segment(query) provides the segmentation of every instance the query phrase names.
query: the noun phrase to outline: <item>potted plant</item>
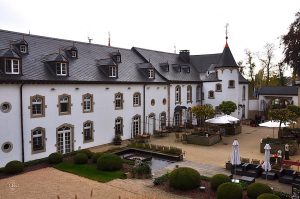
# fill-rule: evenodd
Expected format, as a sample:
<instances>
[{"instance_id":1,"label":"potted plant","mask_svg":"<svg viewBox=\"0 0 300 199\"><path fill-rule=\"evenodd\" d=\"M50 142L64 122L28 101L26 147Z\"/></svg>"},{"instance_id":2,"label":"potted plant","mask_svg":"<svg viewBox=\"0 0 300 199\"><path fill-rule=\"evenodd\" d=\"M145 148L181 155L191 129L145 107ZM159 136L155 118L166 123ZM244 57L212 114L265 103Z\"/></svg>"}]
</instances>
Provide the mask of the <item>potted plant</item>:
<instances>
[{"instance_id":1,"label":"potted plant","mask_svg":"<svg viewBox=\"0 0 300 199\"><path fill-rule=\"evenodd\" d=\"M116 134L114 138L113 139L113 143L116 145L121 145L122 141L121 135L120 134Z\"/></svg>"}]
</instances>

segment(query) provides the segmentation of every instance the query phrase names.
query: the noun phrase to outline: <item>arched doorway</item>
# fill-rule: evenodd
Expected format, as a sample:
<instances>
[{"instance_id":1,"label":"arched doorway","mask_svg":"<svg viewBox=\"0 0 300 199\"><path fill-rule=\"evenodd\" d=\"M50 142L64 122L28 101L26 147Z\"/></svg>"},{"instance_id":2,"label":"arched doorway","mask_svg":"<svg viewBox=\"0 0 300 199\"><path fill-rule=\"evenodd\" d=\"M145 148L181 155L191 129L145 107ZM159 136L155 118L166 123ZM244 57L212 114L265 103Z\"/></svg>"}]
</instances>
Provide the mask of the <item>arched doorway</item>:
<instances>
[{"instance_id":1,"label":"arched doorway","mask_svg":"<svg viewBox=\"0 0 300 199\"><path fill-rule=\"evenodd\" d=\"M72 152L74 147L73 145L74 141L73 130L73 126L68 124L64 124L57 128L57 142L56 144L57 148L57 152L64 154Z\"/></svg>"}]
</instances>

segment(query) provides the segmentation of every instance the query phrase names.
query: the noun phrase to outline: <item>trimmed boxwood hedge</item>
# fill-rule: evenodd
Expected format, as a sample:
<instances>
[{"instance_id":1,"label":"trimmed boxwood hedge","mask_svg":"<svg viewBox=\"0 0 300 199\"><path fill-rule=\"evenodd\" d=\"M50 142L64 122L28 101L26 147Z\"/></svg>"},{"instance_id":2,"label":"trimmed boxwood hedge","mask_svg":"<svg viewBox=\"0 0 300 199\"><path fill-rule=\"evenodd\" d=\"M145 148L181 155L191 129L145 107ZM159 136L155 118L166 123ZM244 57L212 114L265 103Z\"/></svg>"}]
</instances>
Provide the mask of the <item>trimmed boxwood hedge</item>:
<instances>
[{"instance_id":1,"label":"trimmed boxwood hedge","mask_svg":"<svg viewBox=\"0 0 300 199\"><path fill-rule=\"evenodd\" d=\"M261 194L261 195L256 198L258 199L279 199L281 198L273 194L269 193L263 193L265 194Z\"/></svg>"},{"instance_id":2,"label":"trimmed boxwood hedge","mask_svg":"<svg viewBox=\"0 0 300 199\"><path fill-rule=\"evenodd\" d=\"M169 183L172 188L182 190L190 190L199 187L201 183L200 176L199 172L194 169L186 167L181 167L174 170L170 173L169 179Z\"/></svg>"},{"instance_id":3,"label":"trimmed boxwood hedge","mask_svg":"<svg viewBox=\"0 0 300 199\"><path fill-rule=\"evenodd\" d=\"M211 188L215 191L217 191L218 187L222 184L228 182L230 182L230 180L229 176L222 174L217 174L212 177L210 183L211 181Z\"/></svg>"},{"instance_id":4,"label":"trimmed boxwood hedge","mask_svg":"<svg viewBox=\"0 0 300 199\"><path fill-rule=\"evenodd\" d=\"M260 195L264 193L273 193L272 189L267 185L266 184L258 183L253 183L249 185L247 189L247 196L251 199L255 199Z\"/></svg>"},{"instance_id":5,"label":"trimmed boxwood hedge","mask_svg":"<svg viewBox=\"0 0 300 199\"><path fill-rule=\"evenodd\" d=\"M56 153L51 153L48 157L48 162L51 164L57 164L62 162L62 158L63 160L62 154L55 152Z\"/></svg>"},{"instance_id":6,"label":"trimmed boxwood hedge","mask_svg":"<svg viewBox=\"0 0 300 199\"><path fill-rule=\"evenodd\" d=\"M88 159L91 159L94 154L94 152L93 152L88 149L82 149L80 150L79 150L75 153L83 153L87 155Z\"/></svg>"},{"instance_id":7,"label":"trimmed boxwood hedge","mask_svg":"<svg viewBox=\"0 0 300 199\"><path fill-rule=\"evenodd\" d=\"M74 157L73 159L75 164L86 164L88 161L88 156L84 153L77 153Z\"/></svg>"},{"instance_id":8,"label":"trimmed boxwood hedge","mask_svg":"<svg viewBox=\"0 0 300 199\"><path fill-rule=\"evenodd\" d=\"M24 164L22 162L15 160L13 161L11 161L7 163L4 169L4 172L8 174L15 174L20 173L22 172L24 168Z\"/></svg>"},{"instance_id":9,"label":"trimmed boxwood hedge","mask_svg":"<svg viewBox=\"0 0 300 199\"><path fill-rule=\"evenodd\" d=\"M243 191L240 185L235 183L229 182L228 182L220 185L217 190L217 199L242 199L243 197Z\"/></svg>"},{"instance_id":10,"label":"trimmed boxwood hedge","mask_svg":"<svg viewBox=\"0 0 300 199\"><path fill-rule=\"evenodd\" d=\"M94 153L92 157L92 159L93 163L97 163L98 158L104 154L105 153L99 152L95 153Z\"/></svg>"},{"instance_id":11,"label":"trimmed boxwood hedge","mask_svg":"<svg viewBox=\"0 0 300 199\"><path fill-rule=\"evenodd\" d=\"M113 154L103 154L97 161L97 169L100 170L111 171L120 170L122 168L122 164L123 162L121 158L117 155Z\"/></svg>"}]
</instances>

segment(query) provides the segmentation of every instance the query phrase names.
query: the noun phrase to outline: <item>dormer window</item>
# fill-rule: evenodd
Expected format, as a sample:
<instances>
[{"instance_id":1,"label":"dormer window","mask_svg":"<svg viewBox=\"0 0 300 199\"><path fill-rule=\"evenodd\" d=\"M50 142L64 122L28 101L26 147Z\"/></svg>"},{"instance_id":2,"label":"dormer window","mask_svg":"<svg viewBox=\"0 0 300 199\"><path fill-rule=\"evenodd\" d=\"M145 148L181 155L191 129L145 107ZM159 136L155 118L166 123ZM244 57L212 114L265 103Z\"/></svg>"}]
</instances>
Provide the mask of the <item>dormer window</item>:
<instances>
[{"instance_id":1,"label":"dormer window","mask_svg":"<svg viewBox=\"0 0 300 199\"><path fill-rule=\"evenodd\" d=\"M109 77L117 77L117 67L115 66L109 66Z\"/></svg>"},{"instance_id":2,"label":"dormer window","mask_svg":"<svg viewBox=\"0 0 300 199\"><path fill-rule=\"evenodd\" d=\"M182 66L182 68L186 73L190 73L190 67L188 66Z\"/></svg>"},{"instance_id":3,"label":"dormer window","mask_svg":"<svg viewBox=\"0 0 300 199\"><path fill-rule=\"evenodd\" d=\"M154 69L148 69L148 78L150 79L154 79L154 74L155 76Z\"/></svg>"},{"instance_id":4,"label":"dormer window","mask_svg":"<svg viewBox=\"0 0 300 199\"><path fill-rule=\"evenodd\" d=\"M111 55L113 60L117 63L121 63L121 55L119 51L117 52L113 52Z\"/></svg>"},{"instance_id":5,"label":"dormer window","mask_svg":"<svg viewBox=\"0 0 300 199\"><path fill-rule=\"evenodd\" d=\"M77 51L76 50L72 50L71 53L72 58L77 58Z\"/></svg>"},{"instance_id":6,"label":"dormer window","mask_svg":"<svg viewBox=\"0 0 300 199\"><path fill-rule=\"evenodd\" d=\"M118 55L116 57L116 62L119 63L121 62L121 57L122 56Z\"/></svg>"},{"instance_id":7,"label":"dormer window","mask_svg":"<svg viewBox=\"0 0 300 199\"><path fill-rule=\"evenodd\" d=\"M181 72L181 66L177 64L173 64L172 66L175 71L177 72Z\"/></svg>"},{"instance_id":8,"label":"dormer window","mask_svg":"<svg viewBox=\"0 0 300 199\"><path fill-rule=\"evenodd\" d=\"M56 65L56 75L59 76L67 76L67 63L57 62Z\"/></svg>"},{"instance_id":9,"label":"dormer window","mask_svg":"<svg viewBox=\"0 0 300 199\"><path fill-rule=\"evenodd\" d=\"M5 73L8 74L20 74L20 61L17 59L5 59Z\"/></svg>"},{"instance_id":10,"label":"dormer window","mask_svg":"<svg viewBox=\"0 0 300 199\"><path fill-rule=\"evenodd\" d=\"M27 52L27 46L25 45L20 45L20 52L26 54Z\"/></svg>"},{"instance_id":11,"label":"dormer window","mask_svg":"<svg viewBox=\"0 0 300 199\"><path fill-rule=\"evenodd\" d=\"M167 63L161 63L160 66L164 71L169 72L169 64Z\"/></svg>"}]
</instances>

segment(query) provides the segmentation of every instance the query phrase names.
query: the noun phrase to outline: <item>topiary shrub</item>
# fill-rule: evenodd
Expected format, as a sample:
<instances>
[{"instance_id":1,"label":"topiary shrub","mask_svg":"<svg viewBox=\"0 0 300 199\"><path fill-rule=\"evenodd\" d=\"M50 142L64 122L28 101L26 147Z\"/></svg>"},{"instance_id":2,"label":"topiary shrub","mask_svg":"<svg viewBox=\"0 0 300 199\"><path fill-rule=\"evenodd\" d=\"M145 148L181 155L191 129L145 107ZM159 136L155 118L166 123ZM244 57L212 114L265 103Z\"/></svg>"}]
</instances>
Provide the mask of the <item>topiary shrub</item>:
<instances>
[{"instance_id":1,"label":"topiary shrub","mask_svg":"<svg viewBox=\"0 0 300 199\"><path fill-rule=\"evenodd\" d=\"M292 197L290 194L278 191L274 191L274 194L280 198L283 199L291 199Z\"/></svg>"},{"instance_id":2,"label":"topiary shrub","mask_svg":"<svg viewBox=\"0 0 300 199\"><path fill-rule=\"evenodd\" d=\"M57 164L62 162L62 154L56 152L51 154L48 156L48 162L51 164Z\"/></svg>"},{"instance_id":3,"label":"topiary shrub","mask_svg":"<svg viewBox=\"0 0 300 199\"><path fill-rule=\"evenodd\" d=\"M99 152L95 153L94 153L92 157L92 159L93 163L97 163L98 158L104 154L105 153Z\"/></svg>"},{"instance_id":4,"label":"topiary shrub","mask_svg":"<svg viewBox=\"0 0 300 199\"><path fill-rule=\"evenodd\" d=\"M256 198L258 199L279 199L281 198L276 195L268 193L263 193L265 194L261 194L261 195Z\"/></svg>"},{"instance_id":5,"label":"topiary shrub","mask_svg":"<svg viewBox=\"0 0 300 199\"><path fill-rule=\"evenodd\" d=\"M266 184L258 183L253 183L249 185L247 189L247 196L251 199L255 199L260 195L264 193L273 193L272 189L267 185Z\"/></svg>"},{"instance_id":6,"label":"topiary shrub","mask_svg":"<svg viewBox=\"0 0 300 199\"><path fill-rule=\"evenodd\" d=\"M243 197L243 192L241 186L238 184L230 182L228 182L220 185L217 190L217 199L242 199Z\"/></svg>"},{"instance_id":7,"label":"topiary shrub","mask_svg":"<svg viewBox=\"0 0 300 199\"><path fill-rule=\"evenodd\" d=\"M167 173L163 175L154 179L153 183L155 184L153 185L159 185L163 184L169 180L170 173Z\"/></svg>"},{"instance_id":8,"label":"topiary shrub","mask_svg":"<svg viewBox=\"0 0 300 199\"><path fill-rule=\"evenodd\" d=\"M94 154L93 152L88 149L83 149L76 152L77 153L83 153L87 155L88 159L91 159Z\"/></svg>"},{"instance_id":9,"label":"topiary shrub","mask_svg":"<svg viewBox=\"0 0 300 199\"><path fill-rule=\"evenodd\" d=\"M122 167L122 160L118 155L112 154L103 154L97 161L97 169L100 170L111 171L120 170Z\"/></svg>"},{"instance_id":10,"label":"topiary shrub","mask_svg":"<svg viewBox=\"0 0 300 199\"><path fill-rule=\"evenodd\" d=\"M151 167L146 163L140 163L142 164L133 167L131 171L134 177L137 178L150 178L151 176Z\"/></svg>"},{"instance_id":11,"label":"topiary shrub","mask_svg":"<svg viewBox=\"0 0 300 199\"><path fill-rule=\"evenodd\" d=\"M222 174L218 174L214 175L211 179L210 184L211 182L211 187L215 192L218 189L219 185L224 184L222 183L230 182L230 180L229 176Z\"/></svg>"},{"instance_id":12,"label":"topiary shrub","mask_svg":"<svg viewBox=\"0 0 300 199\"><path fill-rule=\"evenodd\" d=\"M200 181L200 176L199 172L191 168L185 167L181 167L174 170L170 173L169 180L170 186L174 188L174 189L185 190L190 190L199 187L201 182Z\"/></svg>"},{"instance_id":13,"label":"topiary shrub","mask_svg":"<svg viewBox=\"0 0 300 199\"><path fill-rule=\"evenodd\" d=\"M88 156L84 153L77 153L74 157L73 159L75 164L86 164L88 161Z\"/></svg>"},{"instance_id":14,"label":"topiary shrub","mask_svg":"<svg viewBox=\"0 0 300 199\"><path fill-rule=\"evenodd\" d=\"M13 161L11 161L7 163L4 169L4 172L8 174L15 174L20 173L22 172L24 168L24 164L22 162L15 160Z\"/></svg>"}]
</instances>

